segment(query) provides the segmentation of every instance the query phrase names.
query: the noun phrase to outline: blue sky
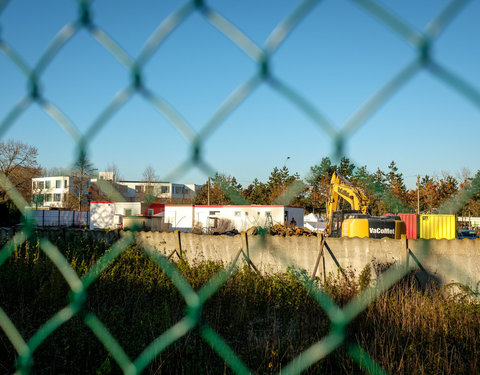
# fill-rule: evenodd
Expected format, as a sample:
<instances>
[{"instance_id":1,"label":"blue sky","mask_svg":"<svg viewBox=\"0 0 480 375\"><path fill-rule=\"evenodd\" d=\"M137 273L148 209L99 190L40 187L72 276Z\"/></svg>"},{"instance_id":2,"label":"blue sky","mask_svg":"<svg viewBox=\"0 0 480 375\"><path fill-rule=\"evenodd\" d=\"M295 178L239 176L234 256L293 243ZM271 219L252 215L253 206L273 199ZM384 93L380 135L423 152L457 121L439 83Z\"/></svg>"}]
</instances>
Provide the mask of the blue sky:
<instances>
[{"instance_id":1,"label":"blue sky","mask_svg":"<svg viewBox=\"0 0 480 375\"><path fill-rule=\"evenodd\" d=\"M273 75L305 98L339 129L369 98L416 57L416 52L407 41L353 1L341 0L326 0L318 3L284 41L269 61ZM410 188L415 183L417 173L441 176L444 171L454 176L466 167L474 174L479 168L478 146L480 139L480 108L426 70L422 70L406 83L346 140L345 155L358 165L367 165L368 170L385 169L394 159ZM265 181L275 166L282 167L288 156L287 167L305 177L310 167L335 151L330 136L286 98L266 83L262 83L225 120L203 144L203 158L214 170L234 176L246 187L255 177ZM257 72L257 63L195 11L159 47L143 69L143 76L146 87L173 107L197 133L201 130L228 96ZM140 95L134 95L110 120L89 145L91 159L99 170L114 162L125 179L140 179L146 166L151 164L163 180L190 155L190 143L167 119ZM129 71L86 31L81 29L57 54L40 78L42 95L66 114L80 132L85 132L118 92L130 83ZM0 15L0 38L15 50L31 68L35 65L54 37L63 26L77 19L78 2L62 0L13 0L8 3ZM92 3L92 21L108 34L134 59L138 56L146 40L165 18L185 3L180 1L98 0ZM432 59L480 90L480 1L470 1L434 42ZM1 137L2 141L13 138L38 147L40 165L47 167L67 167L74 161L75 142L36 104L32 104ZM217 0L205 2L214 10L230 21L261 48L270 34L300 3L292 1ZM427 1L386 0L378 2L420 32L449 2L441 0ZM0 122L27 92L27 81L24 74L0 51ZM194 167L176 177L176 182L203 183L207 175Z\"/></svg>"}]
</instances>

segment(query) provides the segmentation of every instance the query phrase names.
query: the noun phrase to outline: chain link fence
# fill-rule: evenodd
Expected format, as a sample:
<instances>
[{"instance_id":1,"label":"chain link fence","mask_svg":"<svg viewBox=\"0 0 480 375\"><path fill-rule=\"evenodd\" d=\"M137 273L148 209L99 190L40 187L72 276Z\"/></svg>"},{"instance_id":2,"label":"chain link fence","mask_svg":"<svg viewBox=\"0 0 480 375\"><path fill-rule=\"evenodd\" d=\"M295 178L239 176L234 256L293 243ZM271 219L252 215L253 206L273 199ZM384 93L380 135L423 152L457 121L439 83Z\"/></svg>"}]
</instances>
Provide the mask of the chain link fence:
<instances>
[{"instance_id":1,"label":"chain link fence","mask_svg":"<svg viewBox=\"0 0 480 375\"><path fill-rule=\"evenodd\" d=\"M303 96L273 73L270 68L273 56L288 36L321 1L307 0L302 2L275 28L262 46L257 44L203 0L186 1L161 22L145 43L137 57L133 58L102 29L92 16L90 1L77 0L78 16L59 30L35 66L29 66L11 44L0 35L0 50L23 74L28 85L27 92L0 122L0 139L15 124L20 115L35 103L69 135L76 145L79 157L85 154L89 145L117 112L135 95L140 96L162 113L189 142L190 152L182 163L169 174L168 179L174 179L192 168L198 168L210 176L216 169L203 159L205 141L222 126L229 115L261 85L267 85L286 98L317 125L334 145L336 159L344 156L344 143L355 130L368 125L368 119L402 87L422 71L426 70L452 90L457 92L480 109L480 91L433 57L431 52L438 36L467 4L466 0L453 0L421 31L412 28L389 10L373 0L351 0L356 4L407 41L415 53L415 57L377 91L340 127L331 123L309 98ZM135 234L128 231L83 277L79 277L60 250L47 239L40 239L39 247L57 267L71 290L69 302L28 339L24 338L0 305L0 326L18 354L17 373L30 373L36 349L55 331L75 316L79 316L105 347L125 374L140 374L152 361L170 345L195 328L235 373L246 374L252 372L216 331L202 321L201 308L233 274L238 259L208 282L196 292L170 260L158 254L153 248L144 247L144 252L164 270L183 297L188 308L184 317L147 346L137 358L131 359L98 317L86 309L89 287L135 240ZM171 33L194 14L201 16L247 55L256 65L256 72L238 87L223 103L200 131L195 131L176 110L154 92L143 79L145 66ZM40 80L61 49L81 30L88 32L94 40L121 63L130 75L130 83L118 92L110 103L83 134L40 90ZM412 262L390 270L372 287L341 308L323 291L307 280L301 280L331 320L331 328L329 334L306 350L282 369L281 374L298 374L346 343L346 328L368 305L429 255L428 243ZM7 261L14 251L33 235L36 223L25 215L25 226L0 251L0 267ZM350 345L348 351L350 356L370 373L379 374L385 372L359 345ZM23 213L27 203L4 175L0 175L0 184ZM473 181L471 187L447 203L449 209L458 208L480 190L479 181ZM114 199L116 191L105 182L100 187ZM0 0L0 31L2 22L2 13L9 4L8 0ZM289 194L293 196L298 186L291 188ZM444 267L456 267L450 263Z\"/></svg>"}]
</instances>

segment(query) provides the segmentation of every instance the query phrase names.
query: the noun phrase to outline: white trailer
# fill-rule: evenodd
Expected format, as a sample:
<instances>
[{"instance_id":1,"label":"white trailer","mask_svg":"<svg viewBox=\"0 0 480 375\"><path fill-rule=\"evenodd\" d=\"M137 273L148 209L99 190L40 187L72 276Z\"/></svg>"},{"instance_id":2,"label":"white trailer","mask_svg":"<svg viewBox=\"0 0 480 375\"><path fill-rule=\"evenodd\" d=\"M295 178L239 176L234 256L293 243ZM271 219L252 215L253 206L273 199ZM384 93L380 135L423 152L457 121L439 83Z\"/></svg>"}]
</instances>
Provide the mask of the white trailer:
<instances>
[{"instance_id":1,"label":"white trailer","mask_svg":"<svg viewBox=\"0 0 480 375\"><path fill-rule=\"evenodd\" d=\"M202 228L203 232L207 232L221 223L225 227L229 230L235 229L241 232L255 226L267 227L277 224L283 225L292 223L292 218L296 226L303 227L303 208L279 205L212 205L208 206L204 205L165 205L165 223L170 223L173 230L190 231L195 227Z\"/></svg>"},{"instance_id":2,"label":"white trailer","mask_svg":"<svg viewBox=\"0 0 480 375\"><path fill-rule=\"evenodd\" d=\"M115 202L115 215L128 216L134 216L141 215L141 202Z\"/></svg>"}]
</instances>

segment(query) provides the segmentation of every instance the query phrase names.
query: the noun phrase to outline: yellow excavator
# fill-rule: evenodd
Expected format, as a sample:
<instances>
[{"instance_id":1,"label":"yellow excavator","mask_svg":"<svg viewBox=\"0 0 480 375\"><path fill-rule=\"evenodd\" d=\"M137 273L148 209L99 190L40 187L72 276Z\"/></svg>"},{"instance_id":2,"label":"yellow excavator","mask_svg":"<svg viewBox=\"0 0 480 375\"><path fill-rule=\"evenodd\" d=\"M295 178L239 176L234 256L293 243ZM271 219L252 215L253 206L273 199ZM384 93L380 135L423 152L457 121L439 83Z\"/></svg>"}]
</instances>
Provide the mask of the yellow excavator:
<instances>
[{"instance_id":1,"label":"yellow excavator","mask_svg":"<svg viewBox=\"0 0 480 375\"><path fill-rule=\"evenodd\" d=\"M362 190L356 187L338 173L334 172L332 176L329 197L327 204L327 212L328 222L326 232L329 237L347 237L392 238L397 239L406 238L406 224L397 216L392 215L376 216L371 216L369 208L369 200ZM350 206L350 210L340 210L340 199L345 200Z\"/></svg>"}]
</instances>

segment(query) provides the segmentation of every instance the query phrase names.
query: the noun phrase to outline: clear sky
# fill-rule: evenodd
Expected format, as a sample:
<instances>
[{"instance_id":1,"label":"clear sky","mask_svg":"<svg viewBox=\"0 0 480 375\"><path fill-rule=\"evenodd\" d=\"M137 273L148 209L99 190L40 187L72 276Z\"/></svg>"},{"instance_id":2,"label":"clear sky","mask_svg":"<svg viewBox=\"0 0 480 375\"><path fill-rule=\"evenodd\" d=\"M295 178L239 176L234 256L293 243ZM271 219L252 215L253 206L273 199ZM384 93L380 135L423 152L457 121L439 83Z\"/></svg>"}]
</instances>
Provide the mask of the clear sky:
<instances>
[{"instance_id":1,"label":"clear sky","mask_svg":"<svg viewBox=\"0 0 480 375\"><path fill-rule=\"evenodd\" d=\"M318 2L281 44L270 59L270 72L281 82L302 96L338 129L373 95L417 57L416 51L407 40L352 0L327 0ZM394 159L410 188L415 183L417 174L441 175L445 170L454 176L465 167L473 173L479 169L480 107L424 68L405 83L345 141L345 155L358 165L366 165L369 170L384 169ZM285 166L305 177L310 167L334 152L334 141L320 126L268 83L263 82L237 107L205 141L202 150L205 161L217 171L235 176L245 187L255 178L266 181L274 166ZM227 98L258 71L258 64L197 12L193 12L158 48L143 69L143 79L147 88L177 111L195 132L201 131ZM40 89L43 97L63 112L82 134L87 130L120 90L129 86L130 72L83 28L59 51L40 77ZM99 170L114 162L125 179L141 179L145 166L152 165L163 180L190 155L190 141L141 95L135 94L104 126L89 145L91 159ZM78 19L78 2L63 0L11 0L0 14L0 37L33 69L61 27ZM98 0L92 3L92 20L125 50L132 59L137 58L148 38L163 20L186 3L181 1ZM480 91L480 1L470 1L437 37L432 47L432 59ZM0 134L2 141L12 138L38 147L40 164L45 167L68 167L74 159L75 141L37 105L33 104L19 116L10 128ZM216 0L205 3L233 24L262 49L272 30L302 3L289 0ZM419 32L450 2L442 0L388 0L378 2ZM28 79L10 59L0 50L0 123L27 92ZM178 183L203 183L208 175L194 166L175 178Z\"/></svg>"}]
</instances>

